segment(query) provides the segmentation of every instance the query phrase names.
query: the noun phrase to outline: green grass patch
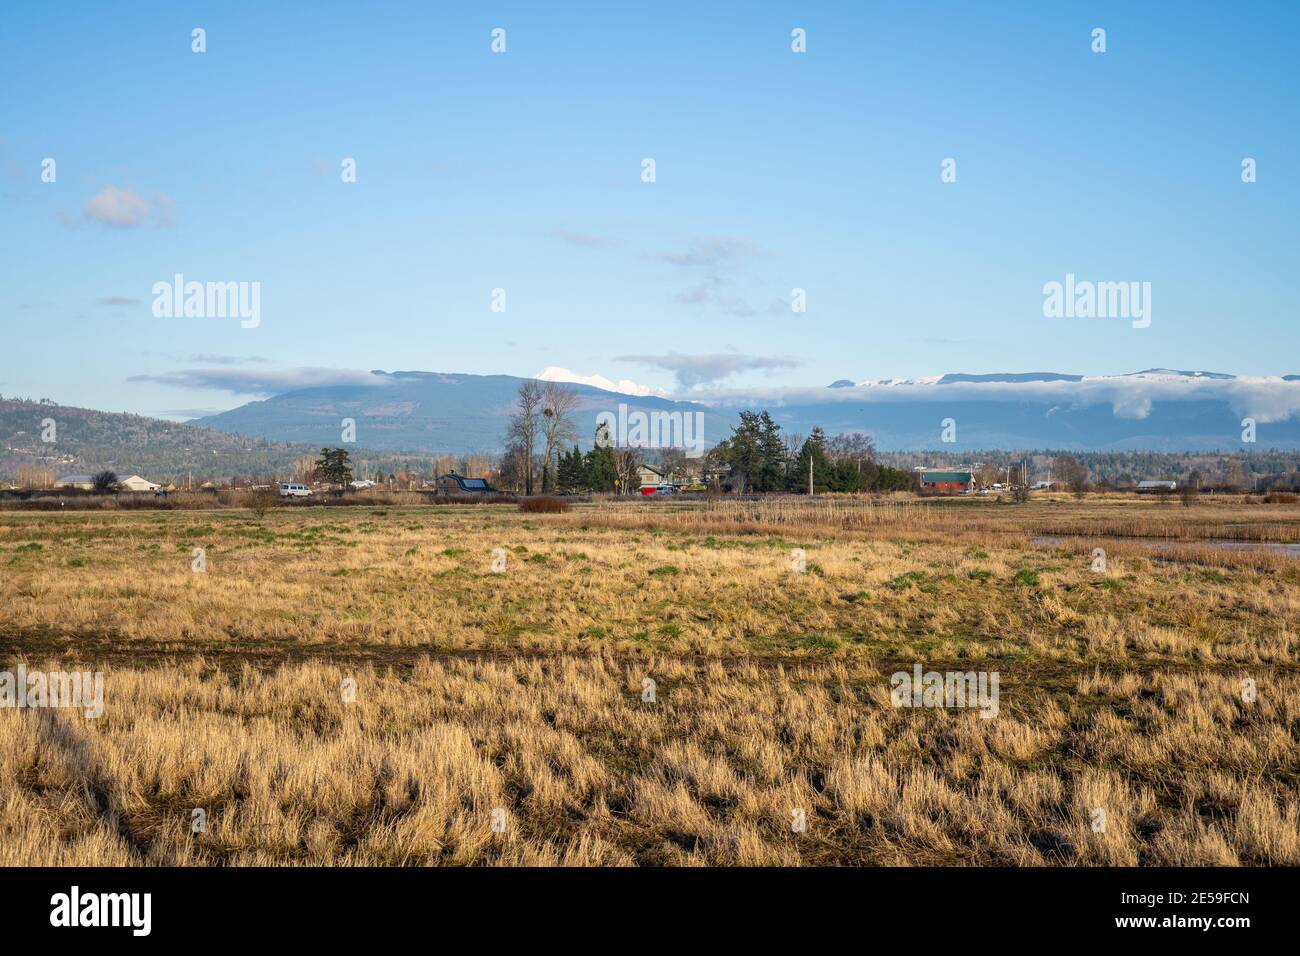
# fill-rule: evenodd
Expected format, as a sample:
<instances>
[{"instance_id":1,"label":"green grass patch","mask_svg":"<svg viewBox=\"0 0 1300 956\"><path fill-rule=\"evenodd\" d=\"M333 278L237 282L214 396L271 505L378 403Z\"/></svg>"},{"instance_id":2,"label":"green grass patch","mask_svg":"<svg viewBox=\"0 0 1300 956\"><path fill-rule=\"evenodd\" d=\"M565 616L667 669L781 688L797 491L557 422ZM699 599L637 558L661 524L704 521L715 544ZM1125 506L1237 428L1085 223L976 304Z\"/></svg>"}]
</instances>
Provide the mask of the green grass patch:
<instances>
[{"instance_id":1,"label":"green grass patch","mask_svg":"<svg viewBox=\"0 0 1300 956\"><path fill-rule=\"evenodd\" d=\"M839 639L832 636L822 635L809 635L803 639L802 643L805 648L816 651L833 652L839 650L843 643Z\"/></svg>"},{"instance_id":2,"label":"green grass patch","mask_svg":"<svg viewBox=\"0 0 1300 956\"><path fill-rule=\"evenodd\" d=\"M924 580L926 576L924 572L918 570L910 571L898 576L890 581L886 586L893 590L898 591L905 590Z\"/></svg>"}]
</instances>

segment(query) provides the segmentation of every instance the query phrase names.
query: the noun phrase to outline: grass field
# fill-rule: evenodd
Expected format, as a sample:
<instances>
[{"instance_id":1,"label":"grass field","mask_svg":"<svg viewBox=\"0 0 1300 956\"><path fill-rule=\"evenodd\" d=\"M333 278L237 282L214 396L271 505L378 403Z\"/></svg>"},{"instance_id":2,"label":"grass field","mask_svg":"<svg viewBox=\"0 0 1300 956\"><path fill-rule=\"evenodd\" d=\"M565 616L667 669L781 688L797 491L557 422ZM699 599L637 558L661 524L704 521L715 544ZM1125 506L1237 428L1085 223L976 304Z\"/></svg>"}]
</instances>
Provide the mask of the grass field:
<instances>
[{"instance_id":1,"label":"grass field","mask_svg":"<svg viewBox=\"0 0 1300 956\"><path fill-rule=\"evenodd\" d=\"M1300 509L1223 500L1182 505L1118 497L1002 505L987 501L616 502L580 505L565 515L524 514L508 506L296 508L269 511L0 513L0 668L105 671L104 716L57 708L0 709L0 863L207 864L1300 864L1300 560L1252 544L1300 541ZM891 675L921 665L927 670L997 673L1001 706L990 720L969 708L898 708L891 699Z\"/></svg>"}]
</instances>

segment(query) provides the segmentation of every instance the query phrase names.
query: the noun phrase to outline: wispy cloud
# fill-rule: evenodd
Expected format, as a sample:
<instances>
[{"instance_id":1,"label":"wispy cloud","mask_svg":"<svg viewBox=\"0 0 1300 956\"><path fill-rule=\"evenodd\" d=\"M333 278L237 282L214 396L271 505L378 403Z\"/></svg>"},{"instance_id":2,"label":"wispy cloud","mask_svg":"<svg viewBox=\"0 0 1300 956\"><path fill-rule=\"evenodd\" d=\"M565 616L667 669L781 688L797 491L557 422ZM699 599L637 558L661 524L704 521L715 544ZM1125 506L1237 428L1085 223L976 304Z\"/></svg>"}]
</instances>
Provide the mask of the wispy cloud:
<instances>
[{"instance_id":1,"label":"wispy cloud","mask_svg":"<svg viewBox=\"0 0 1300 956\"><path fill-rule=\"evenodd\" d=\"M188 389L223 391L239 395L268 396L299 389L343 385L382 386L390 380L386 377L362 370L309 367L271 370L260 370L225 368L187 369L169 373L136 375L127 379L131 382L150 383Z\"/></svg>"},{"instance_id":2,"label":"wispy cloud","mask_svg":"<svg viewBox=\"0 0 1300 956\"><path fill-rule=\"evenodd\" d=\"M718 304L724 313L736 317L755 317L765 315L789 315L791 309L790 302L780 297L773 297L765 306L757 307L750 306L746 301L734 298L728 298L720 299Z\"/></svg>"},{"instance_id":3,"label":"wispy cloud","mask_svg":"<svg viewBox=\"0 0 1300 956\"><path fill-rule=\"evenodd\" d=\"M98 299L97 304L104 306L124 306L137 305L141 304L141 300L137 298L125 296L106 296Z\"/></svg>"},{"instance_id":4,"label":"wispy cloud","mask_svg":"<svg viewBox=\"0 0 1300 956\"><path fill-rule=\"evenodd\" d=\"M745 261L766 255L758 245L746 239L726 237L711 237L696 240L684 249L660 254L654 257L698 277L693 285L672 295L672 301L680 305L691 307L711 306L722 314L737 317L749 317L784 313L789 305L778 297L768 296L767 305L754 307L744 295L733 291L739 276L743 274Z\"/></svg>"},{"instance_id":5,"label":"wispy cloud","mask_svg":"<svg viewBox=\"0 0 1300 956\"><path fill-rule=\"evenodd\" d=\"M672 352L663 355L632 355L618 356L616 360L632 362L672 372L681 387L689 389L717 383L743 371L760 370L769 370L798 367L801 363L787 358L755 356L733 353L691 355Z\"/></svg>"},{"instance_id":6,"label":"wispy cloud","mask_svg":"<svg viewBox=\"0 0 1300 956\"><path fill-rule=\"evenodd\" d=\"M721 278L716 276L707 278L695 286L673 296L673 301L680 305L691 306L711 305L723 314L735 317L748 318L766 315L784 315L790 313L790 302L778 296L772 296L764 306L752 306L746 299L728 293L728 283Z\"/></svg>"},{"instance_id":7,"label":"wispy cloud","mask_svg":"<svg viewBox=\"0 0 1300 956\"><path fill-rule=\"evenodd\" d=\"M265 364L271 360L257 356L239 356L205 353L198 353L186 356L183 361L203 364L228 366L250 364Z\"/></svg>"},{"instance_id":8,"label":"wispy cloud","mask_svg":"<svg viewBox=\"0 0 1300 956\"><path fill-rule=\"evenodd\" d=\"M618 245L617 241L593 235L569 231L569 230L558 229L551 232L552 236L569 244L585 248L611 248Z\"/></svg>"},{"instance_id":9,"label":"wispy cloud","mask_svg":"<svg viewBox=\"0 0 1300 956\"><path fill-rule=\"evenodd\" d=\"M710 237L697 240L684 250L660 254L656 258L674 265L685 267L713 267L740 259L754 257L762 252L755 244L745 239L721 237Z\"/></svg>"},{"instance_id":10,"label":"wispy cloud","mask_svg":"<svg viewBox=\"0 0 1300 956\"><path fill-rule=\"evenodd\" d=\"M159 410L149 413L154 416L172 420L185 421L219 414L227 409L215 408L180 408Z\"/></svg>"},{"instance_id":11,"label":"wispy cloud","mask_svg":"<svg viewBox=\"0 0 1300 956\"><path fill-rule=\"evenodd\" d=\"M88 199L83 210L84 218L115 228L133 228L148 224L164 226L172 223L174 206L171 199L162 194L146 196L130 188L119 188L110 184Z\"/></svg>"},{"instance_id":12,"label":"wispy cloud","mask_svg":"<svg viewBox=\"0 0 1300 956\"><path fill-rule=\"evenodd\" d=\"M707 303L711 299L713 292L713 286L709 283L705 282L677 294L673 297L675 302L685 305L694 305Z\"/></svg>"}]
</instances>

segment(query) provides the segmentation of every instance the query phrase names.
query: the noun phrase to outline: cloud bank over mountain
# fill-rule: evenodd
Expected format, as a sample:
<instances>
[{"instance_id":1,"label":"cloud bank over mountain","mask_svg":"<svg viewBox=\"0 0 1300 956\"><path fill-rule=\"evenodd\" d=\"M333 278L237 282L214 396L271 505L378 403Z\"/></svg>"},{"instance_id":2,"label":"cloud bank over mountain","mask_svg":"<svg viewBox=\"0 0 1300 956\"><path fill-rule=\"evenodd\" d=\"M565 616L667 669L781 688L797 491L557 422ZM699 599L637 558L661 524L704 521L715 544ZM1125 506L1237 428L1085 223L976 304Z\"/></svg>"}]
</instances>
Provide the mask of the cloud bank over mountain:
<instances>
[{"instance_id":1,"label":"cloud bank over mountain","mask_svg":"<svg viewBox=\"0 0 1300 956\"><path fill-rule=\"evenodd\" d=\"M805 435L818 425L828 433L853 432L871 433L882 450L1041 449L1191 451L1300 447L1300 376L1246 376L1153 369L1127 375L1083 376L1060 373L950 374L921 378L834 382L833 387L797 388L691 389L688 401L660 396L650 387L552 366L542 371L552 381L567 381L580 396L577 430L580 441L589 445L597 416L624 403L636 409L706 413L705 442L711 446L728 435L741 409L767 409L786 431ZM225 368L185 377L205 388L304 383L267 398L197 422L211 427L285 441L335 442L341 418L354 418L369 447L413 451L486 451L500 448L521 377L419 372L370 372L304 369L265 373L254 369ZM1259 426L1256 446L1243 442L1245 417ZM955 420L956 442L943 441L944 421Z\"/></svg>"},{"instance_id":2,"label":"cloud bank over mountain","mask_svg":"<svg viewBox=\"0 0 1300 956\"><path fill-rule=\"evenodd\" d=\"M953 402L1049 403L1054 410L1108 406L1117 418L1146 419L1158 402L1219 401L1244 417L1253 417L1259 423L1284 422L1300 411L1300 376L1235 376L1219 373L1152 369L1130 374L1107 376L1077 376L1054 373L1029 373L1025 375L948 375L917 379L864 380L848 386L837 383L835 388L750 388L714 392L707 400L714 404L761 402L784 405L829 401L856 402Z\"/></svg>"}]
</instances>

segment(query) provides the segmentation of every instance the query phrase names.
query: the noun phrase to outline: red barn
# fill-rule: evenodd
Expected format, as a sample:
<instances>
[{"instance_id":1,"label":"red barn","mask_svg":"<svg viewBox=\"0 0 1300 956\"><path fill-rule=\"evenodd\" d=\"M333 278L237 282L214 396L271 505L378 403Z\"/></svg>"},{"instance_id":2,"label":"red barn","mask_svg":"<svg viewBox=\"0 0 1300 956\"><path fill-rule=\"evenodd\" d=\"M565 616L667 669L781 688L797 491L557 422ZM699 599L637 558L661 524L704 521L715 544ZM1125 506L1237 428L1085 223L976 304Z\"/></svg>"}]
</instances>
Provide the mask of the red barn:
<instances>
[{"instance_id":1,"label":"red barn","mask_svg":"<svg viewBox=\"0 0 1300 956\"><path fill-rule=\"evenodd\" d=\"M939 494L962 494L970 492L973 488L973 475L967 471L923 470L920 474L920 489L922 493Z\"/></svg>"}]
</instances>

